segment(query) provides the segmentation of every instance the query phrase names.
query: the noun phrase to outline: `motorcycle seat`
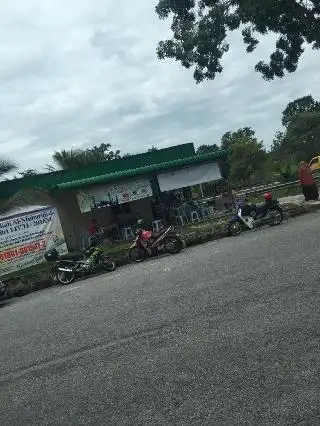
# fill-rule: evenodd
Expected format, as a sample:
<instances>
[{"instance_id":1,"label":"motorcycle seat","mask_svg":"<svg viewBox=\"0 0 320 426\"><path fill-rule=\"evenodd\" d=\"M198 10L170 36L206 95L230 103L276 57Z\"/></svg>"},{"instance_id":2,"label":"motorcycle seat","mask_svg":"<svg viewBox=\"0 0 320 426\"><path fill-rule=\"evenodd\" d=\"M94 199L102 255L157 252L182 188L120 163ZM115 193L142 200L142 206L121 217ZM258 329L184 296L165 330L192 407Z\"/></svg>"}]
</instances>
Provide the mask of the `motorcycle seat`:
<instances>
[{"instance_id":1,"label":"motorcycle seat","mask_svg":"<svg viewBox=\"0 0 320 426\"><path fill-rule=\"evenodd\" d=\"M255 210L258 211L264 210L266 207L266 203L262 202L264 203L261 203L255 204Z\"/></svg>"}]
</instances>

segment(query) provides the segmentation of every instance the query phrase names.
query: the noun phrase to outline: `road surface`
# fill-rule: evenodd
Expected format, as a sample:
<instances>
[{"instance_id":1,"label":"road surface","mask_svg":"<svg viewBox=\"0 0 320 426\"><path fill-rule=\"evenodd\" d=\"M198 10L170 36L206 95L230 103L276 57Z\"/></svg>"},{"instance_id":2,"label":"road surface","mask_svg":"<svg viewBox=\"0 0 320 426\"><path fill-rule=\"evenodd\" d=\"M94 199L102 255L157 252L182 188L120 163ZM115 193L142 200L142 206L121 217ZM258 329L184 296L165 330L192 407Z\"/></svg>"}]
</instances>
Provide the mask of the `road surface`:
<instances>
[{"instance_id":1,"label":"road surface","mask_svg":"<svg viewBox=\"0 0 320 426\"><path fill-rule=\"evenodd\" d=\"M69 286L52 288L17 299L0 309L1 353L0 393L2 426L27 425L152 425L193 424L228 425L309 425L320 424L320 293L319 289L320 215L314 214L285 222L278 228L266 228L246 233L236 238L229 238L187 249L178 255L120 268L111 274L73 283Z\"/></svg>"}]
</instances>

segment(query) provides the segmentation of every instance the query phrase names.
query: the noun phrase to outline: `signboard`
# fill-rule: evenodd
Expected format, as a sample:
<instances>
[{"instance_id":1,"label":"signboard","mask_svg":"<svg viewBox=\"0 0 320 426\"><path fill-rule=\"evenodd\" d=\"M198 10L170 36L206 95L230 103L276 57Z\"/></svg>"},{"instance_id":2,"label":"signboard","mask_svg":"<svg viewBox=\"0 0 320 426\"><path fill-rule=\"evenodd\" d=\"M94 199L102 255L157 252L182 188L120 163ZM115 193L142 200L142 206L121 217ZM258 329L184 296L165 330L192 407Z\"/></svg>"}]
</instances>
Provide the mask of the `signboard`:
<instances>
[{"instance_id":1,"label":"signboard","mask_svg":"<svg viewBox=\"0 0 320 426\"><path fill-rule=\"evenodd\" d=\"M54 248L61 254L66 254L68 251L59 218L56 208L47 208L45 209L31 212L17 216L9 217L0 221L0 276L44 262L43 256L45 251Z\"/></svg>"},{"instance_id":2,"label":"signboard","mask_svg":"<svg viewBox=\"0 0 320 426\"><path fill-rule=\"evenodd\" d=\"M102 186L97 186L79 191L77 195L79 206L82 213L90 211L97 207L111 205L114 203L121 204L152 196L152 191L149 179L147 178L142 178L134 180L115 182L111 184Z\"/></svg>"},{"instance_id":3,"label":"signboard","mask_svg":"<svg viewBox=\"0 0 320 426\"><path fill-rule=\"evenodd\" d=\"M162 192L191 186L206 182L209 182L221 179L221 174L220 169L218 163L208 163L203 165L193 166L173 171L162 173L157 175L158 180L160 189Z\"/></svg>"}]
</instances>

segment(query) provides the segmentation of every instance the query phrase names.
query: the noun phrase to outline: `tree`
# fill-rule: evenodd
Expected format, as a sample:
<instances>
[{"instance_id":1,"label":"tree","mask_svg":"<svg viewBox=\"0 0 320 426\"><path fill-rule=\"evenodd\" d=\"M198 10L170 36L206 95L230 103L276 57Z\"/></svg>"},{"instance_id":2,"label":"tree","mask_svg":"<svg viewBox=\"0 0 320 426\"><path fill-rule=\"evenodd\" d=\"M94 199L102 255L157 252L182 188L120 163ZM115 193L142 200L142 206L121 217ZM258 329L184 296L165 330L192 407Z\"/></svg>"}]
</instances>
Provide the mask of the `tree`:
<instances>
[{"instance_id":1,"label":"tree","mask_svg":"<svg viewBox=\"0 0 320 426\"><path fill-rule=\"evenodd\" d=\"M241 142L240 140L233 145L232 152L230 160L231 160L230 177L232 183L237 184L235 183L250 184L253 178L263 174L264 168L266 164L267 156L263 146L263 143L253 139L242 140Z\"/></svg>"},{"instance_id":2,"label":"tree","mask_svg":"<svg viewBox=\"0 0 320 426\"><path fill-rule=\"evenodd\" d=\"M149 148L147 152L153 152L158 151L158 148L153 145L151 148Z\"/></svg>"},{"instance_id":3,"label":"tree","mask_svg":"<svg viewBox=\"0 0 320 426\"><path fill-rule=\"evenodd\" d=\"M263 36L269 33L275 33L278 37L275 43L275 50L270 56L269 64L259 60L254 69L261 73L264 79L268 81L278 77L283 77L286 72L292 73L296 71L300 57L303 53L305 44L309 44L315 49L320 49L320 7L319 0L228 0L159 0L155 10L160 19L168 19L172 14L172 39L158 42L157 54L159 59L171 58L180 62L182 66L188 69L195 65L194 78L198 84L206 79L212 80L223 71L221 60L223 56L230 48L226 38L229 32L242 28L242 37L248 53L252 52L259 43L258 36Z\"/></svg>"},{"instance_id":4,"label":"tree","mask_svg":"<svg viewBox=\"0 0 320 426\"><path fill-rule=\"evenodd\" d=\"M42 206L50 205L54 205L55 203L51 196L50 191L42 189L24 189L20 190L8 199L0 200L0 213L2 214L6 213L14 208L29 206L36 205L34 206L44 205Z\"/></svg>"},{"instance_id":5,"label":"tree","mask_svg":"<svg viewBox=\"0 0 320 426\"><path fill-rule=\"evenodd\" d=\"M284 127L288 127L294 118L300 113L305 112L320 111L320 102L314 100L311 95L308 95L297 99L289 103L285 109L282 114L282 123Z\"/></svg>"},{"instance_id":6,"label":"tree","mask_svg":"<svg viewBox=\"0 0 320 426\"><path fill-rule=\"evenodd\" d=\"M313 111L309 112L304 112L296 115L294 119L289 123L283 145L283 150L285 150L289 153L294 154L297 160L304 160L309 161L315 156L320 154L320 111Z\"/></svg>"},{"instance_id":7,"label":"tree","mask_svg":"<svg viewBox=\"0 0 320 426\"><path fill-rule=\"evenodd\" d=\"M20 176L21 177L25 177L38 175L39 174L37 170L33 169L27 169L23 171L18 173Z\"/></svg>"},{"instance_id":8,"label":"tree","mask_svg":"<svg viewBox=\"0 0 320 426\"><path fill-rule=\"evenodd\" d=\"M70 169L97 164L103 162L121 158L120 157L120 151L118 150L114 152L109 150L112 145L103 143L99 146L95 146L92 148L84 150L83 149L79 149L63 150L59 152L56 151L53 155L53 161L62 169Z\"/></svg>"},{"instance_id":9,"label":"tree","mask_svg":"<svg viewBox=\"0 0 320 426\"><path fill-rule=\"evenodd\" d=\"M234 144L246 141L251 140L257 141L255 137L255 131L249 127L245 127L233 132L229 131L224 134L221 139L221 149L223 150L232 151ZM228 179L230 175L231 161L231 155L229 158L225 159L220 166L221 171L223 171L223 176Z\"/></svg>"},{"instance_id":10,"label":"tree","mask_svg":"<svg viewBox=\"0 0 320 426\"><path fill-rule=\"evenodd\" d=\"M53 172L57 171L56 167L55 166L51 164L47 164L44 169L48 172L50 173Z\"/></svg>"},{"instance_id":11,"label":"tree","mask_svg":"<svg viewBox=\"0 0 320 426\"><path fill-rule=\"evenodd\" d=\"M68 150L61 150L59 153L58 151L54 152L53 156L52 157L54 162L62 169L70 169L79 167L85 165L86 161L85 155L83 150L79 150L72 149Z\"/></svg>"},{"instance_id":12,"label":"tree","mask_svg":"<svg viewBox=\"0 0 320 426\"><path fill-rule=\"evenodd\" d=\"M273 140L270 150L271 155L273 156L277 156L282 153L285 136L285 133L280 131L277 131Z\"/></svg>"},{"instance_id":13,"label":"tree","mask_svg":"<svg viewBox=\"0 0 320 426\"><path fill-rule=\"evenodd\" d=\"M244 127L233 132L229 131L224 134L221 139L221 149L226 150L231 150L231 154L224 164L224 175L230 178L233 184L242 183L248 184L258 173L263 174L267 163L267 154L263 146L263 142L258 140L255 136L255 131L250 127Z\"/></svg>"},{"instance_id":14,"label":"tree","mask_svg":"<svg viewBox=\"0 0 320 426\"><path fill-rule=\"evenodd\" d=\"M2 159L0 159L0 177L1 177L10 172L16 169L17 167L17 165L10 161Z\"/></svg>"},{"instance_id":15,"label":"tree","mask_svg":"<svg viewBox=\"0 0 320 426\"><path fill-rule=\"evenodd\" d=\"M204 144L199 146L196 151L196 154L199 155L207 154L212 152L216 152L220 150L219 146L216 144L208 145Z\"/></svg>"},{"instance_id":16,"label":"tree","mask_svg":"<svg viewBox=\"0 0 320 426\"><path fill-rule=\"evenodd\" d=\"M221 149L224 150L230 150L234 144L238 141L244 140L255 139L255 131L249 127L243 127L245 128L241 128L234 132L229 131L224 134L221 139Z\"/></svg>"},{"instance_id":17,"label":"tree","mask_svg":"<svg viewBox=\"0 0 320 426\"><path fill-rule=\"evenodd\" d=\"M280 176L283 181L292 181L297 179L298 175L298 165L296 162L292 161L287 161L289 162L285 162L280 165L279 170Z\"/></svg>"},{"instance_id":18,"label":"tree","mask_svg":"<svg viewBox=\"0 0 320 426\"><path fill-rule=\"evenodd\" d=\"M112 144L106 143L108 144L103 143L98 146L94 146L93 148L85 150L86 154L86 156L91 164L95 164L98 162L103 162L121 158L120 157L120 150L112 151L110 151L111 145Z\"/></svg>"},{"instance_id":19,"label":"tree","mask_svg":"<svg viewBox=\"0 0 320 426\"><path fill-rule=\"evenodd\" d=\"M320 154L320 110L316 110L310 111L288 114L287 128L285 132L277 132L272 145L270 154L273 160L278 164L278 168L281 166L292 168L298 161L303 159L307 161L311 160L315 156ZM295 108L291 108L291 112L296 110ZM292 117L289 120L289 115Z\"/></svg>"}]
</instances>

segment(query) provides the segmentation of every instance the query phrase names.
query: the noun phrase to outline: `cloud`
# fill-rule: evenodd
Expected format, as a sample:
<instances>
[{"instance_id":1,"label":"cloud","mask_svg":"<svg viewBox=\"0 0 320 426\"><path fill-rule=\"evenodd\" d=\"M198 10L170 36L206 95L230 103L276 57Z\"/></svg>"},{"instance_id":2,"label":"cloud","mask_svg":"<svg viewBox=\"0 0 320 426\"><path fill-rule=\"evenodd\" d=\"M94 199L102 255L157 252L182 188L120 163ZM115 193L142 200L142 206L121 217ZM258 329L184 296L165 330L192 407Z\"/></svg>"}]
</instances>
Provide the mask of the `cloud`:
<instances>
[{"instance_id":1,"label":"cloud","mask_svg":"<svg viewBox=\"0 0 320 426\"><path fill-rule=\"evenodd\" d=\"M258 59L267 59L273 48L273 36L265 37L254 54L247 55L238 33L230 36L230 50L224 59L224 72L214 81L196 85L192 77L192 71L185 70L179 63L170 60L158 61L155 53L158 40L170 37L170 23L159 20L154 12L155 0L140 0L132 7L132 0L124 0L118 8L109 0L82 1L68 0L29 0L22 10L20 0L11 0L0 5L0 21L3 37L0 44L0 76L1 86L0 111L0 143L2 155L17 161L22 169L31 168L40 169L50 162L53 151L73 147L85 147L106 141L123 152L141 152L154 145L161 147L192 141L198 145L204 143L218 143L224 132L246 126L254 128L258 136L269 146L275 132L281 125L281 112L289 101L309 93L320 98L320 78L318 72L318 53L307 49L297 72L282 79L267 83L253 69Z\"/></svg>"}]
</instances>

